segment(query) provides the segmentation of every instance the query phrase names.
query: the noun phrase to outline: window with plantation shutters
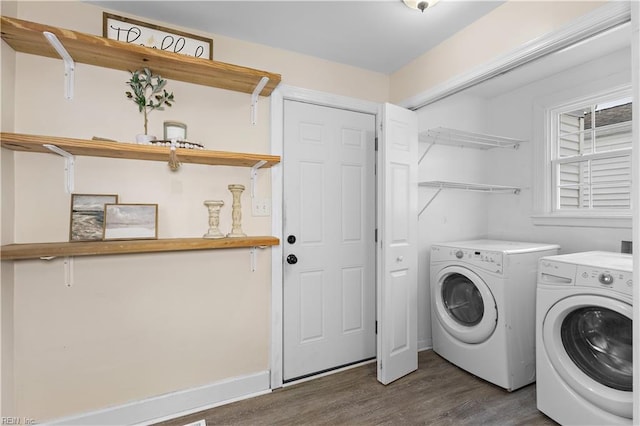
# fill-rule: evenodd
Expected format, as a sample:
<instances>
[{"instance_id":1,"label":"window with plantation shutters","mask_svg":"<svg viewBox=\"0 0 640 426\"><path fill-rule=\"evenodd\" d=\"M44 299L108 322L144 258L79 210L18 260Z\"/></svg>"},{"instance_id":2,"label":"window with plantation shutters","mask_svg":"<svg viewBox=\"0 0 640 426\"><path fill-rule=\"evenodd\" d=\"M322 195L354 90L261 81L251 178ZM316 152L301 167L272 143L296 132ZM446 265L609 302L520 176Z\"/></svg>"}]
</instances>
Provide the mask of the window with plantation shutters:
<instances>
[{"instance_id":1,"label":"window with plantation shutters","mask_svg":"<svg viewBox=\"0 0 640 426\"><path fill-rule=\"evenodd\" d=\"M551 163L553 204L554 211L589 211L596 212L631 210L631 184L632 178L631 163L632 133L631 96L619 96L613 99L605 98L556 110L552 116L554 132Z\"/></svg>"}]
</instances>

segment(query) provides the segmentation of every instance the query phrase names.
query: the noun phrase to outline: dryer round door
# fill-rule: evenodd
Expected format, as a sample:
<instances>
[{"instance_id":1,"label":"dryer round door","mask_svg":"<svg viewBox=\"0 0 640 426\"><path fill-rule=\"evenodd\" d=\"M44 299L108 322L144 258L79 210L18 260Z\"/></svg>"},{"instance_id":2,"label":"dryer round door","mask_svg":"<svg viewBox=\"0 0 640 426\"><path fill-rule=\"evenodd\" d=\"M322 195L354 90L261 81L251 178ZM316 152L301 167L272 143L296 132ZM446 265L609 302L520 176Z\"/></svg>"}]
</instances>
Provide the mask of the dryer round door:
<instances>
[{"instance_id":1,"label":"dryer round door","mask_svg":"<svg viewBox=\"0 0 640 426\"><path fill-rule=\"evenodd\" d=\"M576 295L561 300L551 307L546 314L542 324L543 344L547 355L556 372L573 390L595 406L615 415L631 419L633 406L632 397L632 306L626 302L612 298L594 295Z\"/></svg>"},{"instance_id":2,"label":"dryer round door","mask_svg":"<svg viewBox=\"0 0 640 426\"><path fill-rule=\"evenodd\" d=\"M442 327L451 335L463 343L476 344L486 341L493 333L496 327L497 319L497 309L495 300L488 286L477 274L470 270L459 266L451 266L444 268L438 275L433 290L432 298L435 302L435 313Z\"/></svg>"}]
</instances>

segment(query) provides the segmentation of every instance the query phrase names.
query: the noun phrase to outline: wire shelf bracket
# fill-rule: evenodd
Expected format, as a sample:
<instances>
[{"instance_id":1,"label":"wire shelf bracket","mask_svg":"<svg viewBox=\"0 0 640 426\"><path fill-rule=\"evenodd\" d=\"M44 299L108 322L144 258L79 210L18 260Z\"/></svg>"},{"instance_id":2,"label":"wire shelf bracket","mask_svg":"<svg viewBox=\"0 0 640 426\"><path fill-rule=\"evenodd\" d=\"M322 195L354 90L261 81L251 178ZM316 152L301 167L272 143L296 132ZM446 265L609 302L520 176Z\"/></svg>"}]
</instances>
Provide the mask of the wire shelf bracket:
<instances>
[{"instance_id":1,"label":"wire shelf bracket","mask_svg":"<svg viewBox=\"0 0 640 426\"><path fill-rule=\"evenodd\" d=\"M422 214L441 192L443 188L439 188L436 192L429 200L420 211L418 214L418 216L419 218Z\"/></svg>"},{"instance_id":2,"label":"wire shelf bracket","mask_svg":"<svg viewBox=\"0 0 640 426\"><path fill-rule=\"evenodd\" d=\"M418 164L421 164L423 160L426 156L430 150L434 145L433 143L431 144L429 144L425 151L423 153L420 157L418 161Z\"/></svg>"}]
</instances>

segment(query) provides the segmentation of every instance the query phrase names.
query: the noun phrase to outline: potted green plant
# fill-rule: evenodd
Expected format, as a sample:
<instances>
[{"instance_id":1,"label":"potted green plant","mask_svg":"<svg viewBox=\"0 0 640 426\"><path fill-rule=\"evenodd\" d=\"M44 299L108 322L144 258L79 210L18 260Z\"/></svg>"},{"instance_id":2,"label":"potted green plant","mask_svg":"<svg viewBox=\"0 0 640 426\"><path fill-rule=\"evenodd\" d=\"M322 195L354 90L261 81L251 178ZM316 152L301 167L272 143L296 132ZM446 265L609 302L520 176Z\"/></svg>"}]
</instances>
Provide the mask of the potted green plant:
<instances>
[{"instance_id":1,"label":"potted green plant","mask_svg":"<svg viewBox=\"0 0 640 426\"><path fill-rule=\"evenodd\" d=\"M131 71L131 79L126 83L132 90L125 92L127 98L132 99L138 106L139 112L142 112L144 116L144 134L136 137L137 143L147 143L157 138L148 135L148 114L154 110L164 110L164 105L171 107L174 100L174 94L166 91L165 87L168 82L159 75L153 74L149 68L145 68L141 70Z\"/></svg>"}]
</instances>

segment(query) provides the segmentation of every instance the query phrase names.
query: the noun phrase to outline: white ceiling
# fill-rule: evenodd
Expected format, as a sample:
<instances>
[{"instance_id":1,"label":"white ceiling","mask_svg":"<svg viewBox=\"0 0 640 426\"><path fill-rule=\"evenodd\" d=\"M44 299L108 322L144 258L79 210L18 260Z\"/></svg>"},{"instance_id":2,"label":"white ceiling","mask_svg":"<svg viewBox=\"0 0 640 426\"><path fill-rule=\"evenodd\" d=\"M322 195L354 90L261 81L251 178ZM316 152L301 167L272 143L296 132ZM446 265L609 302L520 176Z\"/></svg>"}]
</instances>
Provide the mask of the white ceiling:
<instances>
[{"instance_id":1,"label":"white ceiling","mask_svg":"<svg viewBox=\"0 0 640 426\"><path fill-rule=\"evenodd\" d=\"M228 1L141 1L86 0L91 3L129 15L156 20L184 27L297 52L385 74L389 74L399 69L455 33L500 5L505 1L481 0L443 0L423 13L408 8L399 0L273 1L269 0L249 1L242 0Z\"/></svg>"}]
</instances>

